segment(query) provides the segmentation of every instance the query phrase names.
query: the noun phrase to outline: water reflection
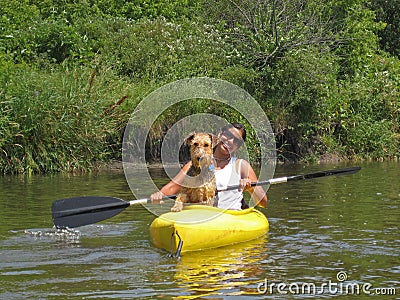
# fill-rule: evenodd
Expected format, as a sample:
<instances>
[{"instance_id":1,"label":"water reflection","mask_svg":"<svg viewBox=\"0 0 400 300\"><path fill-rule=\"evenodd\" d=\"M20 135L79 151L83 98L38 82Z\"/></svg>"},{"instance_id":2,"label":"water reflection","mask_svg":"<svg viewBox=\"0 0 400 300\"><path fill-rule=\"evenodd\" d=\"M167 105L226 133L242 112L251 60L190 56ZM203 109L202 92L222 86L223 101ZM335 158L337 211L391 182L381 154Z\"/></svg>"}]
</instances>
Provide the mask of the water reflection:
<instances>
[{"instance_id":1,"label":"water reflection","mask_svg":"<svg viewBox=\"0 0 400 300\"><path fill-rule=\"evenodd\" d=\"M267 241L267 236L244 243L205 251L187 252L181 258L176 267L176 272L174 277L178 285L184 292L177 299L192 299L200 297L220 295L230 296L239 295L248 295L257 294L257 286L265 271L263 261L266 261L268 256Z\"/></svg>"}]
</instances>

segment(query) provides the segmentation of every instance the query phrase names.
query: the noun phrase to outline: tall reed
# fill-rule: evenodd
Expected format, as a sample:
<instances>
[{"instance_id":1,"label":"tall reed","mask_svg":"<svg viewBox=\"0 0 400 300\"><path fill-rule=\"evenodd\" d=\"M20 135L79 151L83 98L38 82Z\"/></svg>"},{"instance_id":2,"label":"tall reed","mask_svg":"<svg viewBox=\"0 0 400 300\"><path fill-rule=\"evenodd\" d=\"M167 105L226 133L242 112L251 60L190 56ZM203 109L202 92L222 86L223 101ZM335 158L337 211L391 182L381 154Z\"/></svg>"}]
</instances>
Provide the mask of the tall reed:
<instances>
[{"instance_id":1,"label":"tall reed","mask_svg":"<svg viewBox=\"0 0 400 300\"><path fill-rule=\"evenodd\" d=\"M1 108L0 127L0 167L1 173L26 173L64 171L83 171L91 169L95 164L119 155L114 152L119 152L121 134L121 128L126 120L126 114L119 109L118 100L128 97L129 88L124 83L113 76L110 70L93 71L93 68L74 69L58 68L50 72L43 72L27 67L14 68L3 68L0 76L3 88L0 97Z\"/></svg>"}]
</instances>

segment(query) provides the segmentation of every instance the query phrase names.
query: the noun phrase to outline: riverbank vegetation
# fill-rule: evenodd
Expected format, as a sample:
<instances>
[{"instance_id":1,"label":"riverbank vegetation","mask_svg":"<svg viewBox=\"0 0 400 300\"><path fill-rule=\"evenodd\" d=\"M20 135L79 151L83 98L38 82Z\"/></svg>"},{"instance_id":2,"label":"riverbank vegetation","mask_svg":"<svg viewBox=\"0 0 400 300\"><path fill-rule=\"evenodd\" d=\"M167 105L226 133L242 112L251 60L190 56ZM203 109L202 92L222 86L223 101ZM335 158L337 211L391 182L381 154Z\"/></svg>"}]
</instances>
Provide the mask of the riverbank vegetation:
<instances>
[{"instance_id":1,"label":"riverbank vegetation","mask_svg":"<svg viewBox=\"0 0 400 300\"><path fill-rule=\"evenodd\" d=\"M353 159L388 159L400 157L400 102L399 19L400 2L356 0L348 1L332 0L324 1L284 0L280 1L186 0L151 1L55 0L2 0L0 7L0 173L26 173L89 170L99 163L121 158L121 146L124 127L135 107L148 93L165 84L182 78L203 76L224 79L245 89L258 101L267 114L275 134L279 159L283 161L296 160L314 161L326 157ZM171 125L188 114L203 112L218 114L230 121L243 120L237 112L225 110L221 105L204 105L194 100L178 104L174 112L164 115L160 124L154 124L148 143L148 158L150 162L158 159L160 140ZM250 149L257 146L250 134Z\"/></svg>"}]
</instances>

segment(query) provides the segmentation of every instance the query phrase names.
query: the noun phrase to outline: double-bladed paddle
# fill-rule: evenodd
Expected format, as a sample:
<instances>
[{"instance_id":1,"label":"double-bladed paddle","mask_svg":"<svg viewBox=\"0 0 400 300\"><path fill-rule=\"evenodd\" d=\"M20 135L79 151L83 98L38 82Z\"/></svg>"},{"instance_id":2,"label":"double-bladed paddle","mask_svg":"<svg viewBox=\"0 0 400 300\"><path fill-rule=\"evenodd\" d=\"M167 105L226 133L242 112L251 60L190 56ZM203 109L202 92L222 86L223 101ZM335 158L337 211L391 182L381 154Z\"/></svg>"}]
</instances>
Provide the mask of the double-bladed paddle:
<instances>
[{"instance_id":1,"label":"double-bladed paddle","mask_svg":"<svg viewBox=\"0 0 400 300\"><path fill-rule=\"evenodd\" d=\"M131 205L151 203L150 198L129 201L125 201L118 198L106 196L82 196L78 197L68 198L54 201L52 205L52 214L54 225L58 228L72 228L95 223L113 217L121 212ZM357 166L349 168L323 171L307 174L276 178L264 181L252 182L251 186L269 185L293 181L317 178L329 176L348 175L358 172L361 168ZM241 185L233 185L216 192L238 189ZM164 196L163 199L176 198L177 195Z\"/></svg>"}]
</instances>

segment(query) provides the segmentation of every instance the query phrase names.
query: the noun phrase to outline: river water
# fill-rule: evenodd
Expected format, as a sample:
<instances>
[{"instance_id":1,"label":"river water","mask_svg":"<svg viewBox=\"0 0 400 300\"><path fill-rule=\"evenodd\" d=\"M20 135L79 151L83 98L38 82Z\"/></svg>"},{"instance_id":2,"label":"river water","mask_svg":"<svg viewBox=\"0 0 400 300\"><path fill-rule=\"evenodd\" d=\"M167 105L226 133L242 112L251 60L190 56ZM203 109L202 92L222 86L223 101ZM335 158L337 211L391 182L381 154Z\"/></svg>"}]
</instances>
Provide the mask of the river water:
<instances>
[{"instance_id":1,"label":"river water","mask_svg":"<svg viewBox=\"0 0 400 300\"><path fill-rule=\"evenodd\" d=\"M312 298L329 298L347 294L347 298L368 299L374 294L386 294L387 299L400 299L400 162L361 163L362 170L354 175L328 177L273 185L268 191L269 200L268 207L262 210L269 219L270 227L268 234L259 240L217 249L184 254L180 259L170 257L167 252L153 247L149 241L148 228L155 216L141 206L132 206L113 218L69 232L56 231L52 226L51 205L55 199L85 195L106 195L131 200L132 194L121 171L83 175L9 176L0 177L0 299L134 299L249 299L295 299ZM349 166L350 165L292 165L278 166L274 177L293 175ZM159 169L152 174L159 185L168 182Z\"/></svg>"}]
</instances>

